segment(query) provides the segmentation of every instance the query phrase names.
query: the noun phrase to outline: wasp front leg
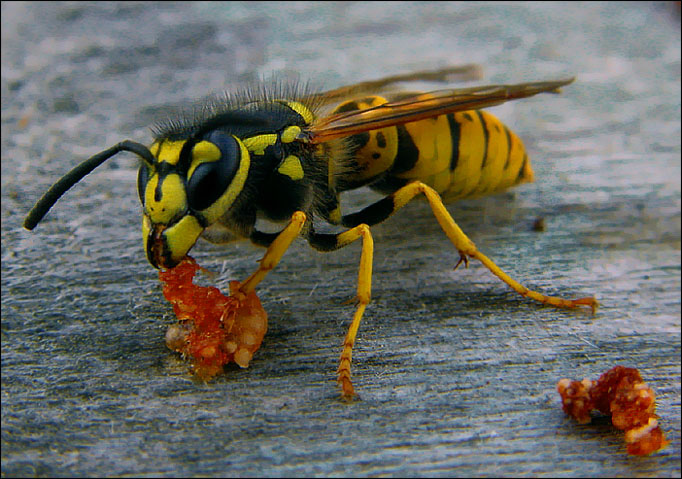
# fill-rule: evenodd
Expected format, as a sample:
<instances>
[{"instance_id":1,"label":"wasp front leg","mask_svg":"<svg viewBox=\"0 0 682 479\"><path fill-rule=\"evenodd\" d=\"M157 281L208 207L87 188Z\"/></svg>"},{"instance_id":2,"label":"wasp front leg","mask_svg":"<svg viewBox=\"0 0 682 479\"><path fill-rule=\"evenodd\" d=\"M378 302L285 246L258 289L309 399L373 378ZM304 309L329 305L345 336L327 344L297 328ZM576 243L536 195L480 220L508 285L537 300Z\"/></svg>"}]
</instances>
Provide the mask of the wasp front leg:
<instances>
[{"instance_id":1,"label":"wasp front leg","mask_svg":"<svg viewBox=\"0 0 682 479\"><path fill-rule=\"evenodd\" d=\"M269 244L268 248L262 259L260 260L258 269L236 288L235 287L231 294L240 293L246 295L255 290L256 286L264 279L268 272L275 268L293 241L300 233L306 221L306 215L302 211L298 211L293 214L289 224L280 232L276 234L268 234L256 232L252 239L259 244Z\"/></svg>"}]
</instances>

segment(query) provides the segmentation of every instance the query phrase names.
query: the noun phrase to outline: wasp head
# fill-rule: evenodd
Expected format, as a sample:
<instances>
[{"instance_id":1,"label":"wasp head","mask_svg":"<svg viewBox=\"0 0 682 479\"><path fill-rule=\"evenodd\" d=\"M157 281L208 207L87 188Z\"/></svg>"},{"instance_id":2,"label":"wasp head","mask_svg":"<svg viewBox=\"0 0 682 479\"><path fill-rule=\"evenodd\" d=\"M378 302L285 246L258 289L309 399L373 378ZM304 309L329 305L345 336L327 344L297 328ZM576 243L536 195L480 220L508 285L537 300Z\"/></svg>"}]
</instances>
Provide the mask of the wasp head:
<instances>
[{"instance_id":1,"label":"wasp head","mask_svg":"<svg viewBox=\"0 0 682 479\"><path fill-rule=\"evenodd\" d=\"M163 139L155 141L149 149L154 158L154 163L143 162L138 174L138 192L143 208L143 234L145 251L148 260L155 268L172 268L184 258L206 228L217 221L227 213L242 189L248 172L249 154L243 143L236 137L215 129L200 139L173 140Z\"/></svg>"}]
</instances>

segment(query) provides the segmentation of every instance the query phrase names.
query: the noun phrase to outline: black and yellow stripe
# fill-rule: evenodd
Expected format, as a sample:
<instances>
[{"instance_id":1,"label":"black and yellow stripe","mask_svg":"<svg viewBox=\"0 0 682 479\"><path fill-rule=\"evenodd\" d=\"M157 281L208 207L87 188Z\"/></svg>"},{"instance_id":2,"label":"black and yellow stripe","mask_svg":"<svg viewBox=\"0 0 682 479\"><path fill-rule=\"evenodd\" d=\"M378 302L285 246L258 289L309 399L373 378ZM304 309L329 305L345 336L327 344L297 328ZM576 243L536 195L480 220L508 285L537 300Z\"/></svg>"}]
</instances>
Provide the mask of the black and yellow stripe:
<instances>
[{"instance_id":1,"label":"black and yellow stripe","mask_svg":"<svg viewBox=\"0 0 682 479\"><path fill-rule=\"evenodd\" d=\"M435 190L447 201L473 197L499 192L522 183L533 181L533 173L522 141L493 115L480 109L447 114L414 122L353 135L345 140L350 153L351 171L339 185L341 191L368 184L382 193L390 193L412 181L421 181ZM342 103L334 113L370 108L388 102L386 98L375 96Z\"/></svg>"}]
</instances>

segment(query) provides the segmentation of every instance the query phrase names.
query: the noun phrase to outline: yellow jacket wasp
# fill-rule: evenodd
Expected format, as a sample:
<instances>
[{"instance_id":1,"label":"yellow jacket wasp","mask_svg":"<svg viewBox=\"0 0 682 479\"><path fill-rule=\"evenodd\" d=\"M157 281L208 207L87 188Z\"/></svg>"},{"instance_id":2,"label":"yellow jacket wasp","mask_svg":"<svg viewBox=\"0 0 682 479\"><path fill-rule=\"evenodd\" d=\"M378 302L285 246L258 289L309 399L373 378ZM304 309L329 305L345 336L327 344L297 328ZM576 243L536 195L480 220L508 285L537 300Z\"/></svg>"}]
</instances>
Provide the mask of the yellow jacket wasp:
<instances>
[{"instance_id":1,"label":"yellow jacket wasp","mask_svg":"<svg viewBox=\"0 0 682 479\"><path fill-rule=\"evenodd\" d=\"M479 109L542 93L557 93L574 79L441 90L428 93L381 93L399 81L436 80L472 67L455 68L401 75L339 88L320 94L280 89L255 89L220 100L207 101L190 116L173 119L158 127L151 147L125 140L83 162L52 186L29 213L23 226L32 230L54 204L68 189L113 155L126 150L142 158L137 184L143 211L143 240L147 259L155 268L172 268L184 258L202 234L224 243L242 237L268 248L257 270L239 286L242 293L250 293L279 261L293 240L301 234L317 251L335 251L361 238L362 245L357 292L357 308L345 339L337 373L344 396L355 395L350 378L351 353L363 313L370 300L373 248L370 227L387 219L417 195L424 195L444 232L460 254L460 263L474 257L519 294L558 308L597 307L595 298L565 299L543 295L516 282L479 251L452 218L442 202L499 192L534 178L523 142L494 116ZM340 193L367 185L387 196L359 211L343 215L338 202ZM254 228L258 217L288 224L279 233L266 233ZM348 228L336 235L315 232L315 220Z\"/></svg>"}]
</instances>

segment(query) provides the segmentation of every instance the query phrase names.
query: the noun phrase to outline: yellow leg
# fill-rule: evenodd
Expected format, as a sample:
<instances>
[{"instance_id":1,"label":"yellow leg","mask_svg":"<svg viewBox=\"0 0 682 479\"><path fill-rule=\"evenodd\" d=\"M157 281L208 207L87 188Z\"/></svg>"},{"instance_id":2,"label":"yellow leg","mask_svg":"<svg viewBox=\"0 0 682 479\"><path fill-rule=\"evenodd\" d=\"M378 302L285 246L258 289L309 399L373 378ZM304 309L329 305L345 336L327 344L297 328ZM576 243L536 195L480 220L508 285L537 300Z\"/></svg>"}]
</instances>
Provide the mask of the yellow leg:
<instances>
[{"instance_id":1,"label":"yellow leg","mask_svg":"<svg viewBox=\"0 0 682 479\"><path fill-rule=\"evenodd\" d=\"M261 260L258 268L250 277L240 284L239 288L232 292L232 295L237 291L246 295L255 290L256 287L264 278L278 263L295 238L298 236L306 220L306 214L300 211L298 211L293 214L289 224L279 234L276 239L272 242Z\"/></svg>"},{"instance_id":2,"label":"yellow leg","mask_svg":"<svg viewBox=\"0 0 682 479\"><path fill-rule=\"evenodd\" d=\"M362 224L337 235L331 235L334 239L333 249L337 249L345 246L362 237L363 243L358 278L357 294L356 298L358 305L345 339L337 373L337 381L341 388L343 397L350 400L355 394L350 377L350 367L352 355L352 350L364 311L371 298L371 284L373 251L374 247L370 230L367 225ZM231 286L232 294L247 294L253 291L264 278L278 263L292 242L299 234L306 220L306 215L300 211L293 214L291 221L270 245L260 262L259 268L246 280L239 285ZM327 235L313 235L312 233L310 238L326 236Z\"/></svg>"},{"instance_id":3,"label":"yellow leg","mask_svg":"<svg viewBox=\"0 0 682 479\"><path fill-rule=\"evenodd\" d=\"M362 237L362 250L358 275L357 298L357 308L345 338L337 372L337 382L342 390L342 397L348 400L356 396L352 385L350 368L352 357L352 350L364 311L371 298L371 287L372 265L374 245L369 226L361 224L337 236L337 247L342 247Z\"/></svg>"},{"instance_id":4,"label":"yellow leg","mask_svg":"<svg viewBox=\"0 0 682 479\"><path fill-rule=\"evenodd\" d=\"M441 227L452 243L459 251L462 261L467 262L467 257L478 259L494 274L514 290L523 296L528 297L538 302L560 308L575 308L579 306L588 306L595 312L598 306L597 300L592 297L582 298L571 300L545 295L527 288L516 281L506 274L492 261L486 256L478 251L475 245L464 233L455 222L445 207L438 193L430 187L420 182L413 182L401 188L392 195L394 203L393 213L419 194L424 194L430 205L435 216Z\"/></svg>"}]
</instances>

